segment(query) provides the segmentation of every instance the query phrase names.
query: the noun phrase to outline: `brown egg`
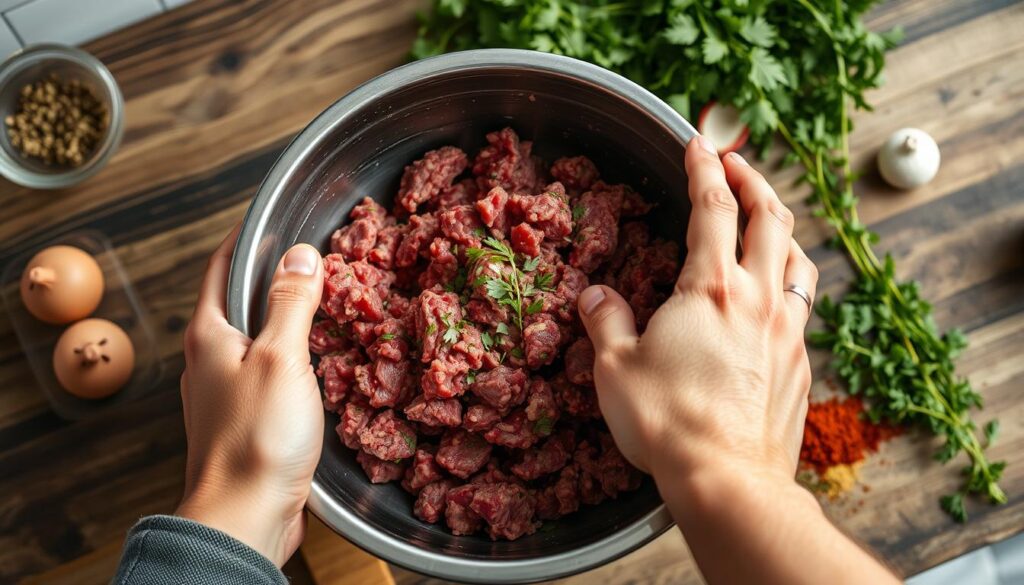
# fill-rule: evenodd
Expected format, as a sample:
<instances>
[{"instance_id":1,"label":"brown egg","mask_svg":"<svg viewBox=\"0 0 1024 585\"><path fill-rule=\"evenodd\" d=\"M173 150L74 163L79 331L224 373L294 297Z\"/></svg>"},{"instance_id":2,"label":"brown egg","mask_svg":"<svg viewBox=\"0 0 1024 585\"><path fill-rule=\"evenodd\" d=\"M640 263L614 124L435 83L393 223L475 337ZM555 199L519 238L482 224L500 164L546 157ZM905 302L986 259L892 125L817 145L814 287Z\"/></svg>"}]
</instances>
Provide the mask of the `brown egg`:
<instances>
[{"instance_id":1,"label":"brown egg","mask_svg":"<svg viewBox=\"0 0 1024 585\"><path fill-rule=\"evenodd\" d=\"M96 399L108 396L116 392L128 382L133 371L135 358L133 344L125 331L117 325L104 319L86 319L69 327L58 340L53 357L53 367L57 378L62 387L70 393L81 398Z\"/></svg>"},{"instance_id":2,"label":"brown egg","mask_svg":"<svg viewBox=\"0 0 1024 585\"><path fill-rule=\"evenodd\" d=\"M79 248L59 244L42 250L30 260L23 273L20 285L21 296L28 311L37 318L50 324L64 324L88 317L98 306L104 293L104 279L102 271L94 258Z\"/></svg>"}]
</instances>

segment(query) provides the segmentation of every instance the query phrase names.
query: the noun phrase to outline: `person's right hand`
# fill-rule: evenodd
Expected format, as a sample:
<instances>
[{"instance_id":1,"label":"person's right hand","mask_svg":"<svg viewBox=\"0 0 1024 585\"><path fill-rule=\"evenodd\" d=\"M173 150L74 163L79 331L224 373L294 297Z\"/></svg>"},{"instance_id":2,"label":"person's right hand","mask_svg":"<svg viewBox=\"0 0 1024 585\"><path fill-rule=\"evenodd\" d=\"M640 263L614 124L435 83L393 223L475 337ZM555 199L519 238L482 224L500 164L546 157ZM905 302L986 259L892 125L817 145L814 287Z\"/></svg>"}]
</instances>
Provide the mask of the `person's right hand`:
<instances>
[{"instance_id":1,"label":"person's right hand","mask_svg":"<svg viewBox=\"0 0 1024 585\"><path fill-rule=\"evenodd\" d=\"M633 313L622 297L606 286L592 286L581 294L578 307L595 349L595 379L600 407L621 451L634 465L659 477L659 472L692 475L710 468L793 482L808 402L810 371L803 335L810 308L798 294L784 293L785 284L795 283L814 295L818 270L792 238L793 216L763 177L735 153L725 157L724 167L709 141L698 136L685 153L692 209L687 236L688 253L673 295L657 310L642 337L636 333ZM750 218L742 238L742 259L737 261L738 206Z\"/></svg>"}]
</instances>

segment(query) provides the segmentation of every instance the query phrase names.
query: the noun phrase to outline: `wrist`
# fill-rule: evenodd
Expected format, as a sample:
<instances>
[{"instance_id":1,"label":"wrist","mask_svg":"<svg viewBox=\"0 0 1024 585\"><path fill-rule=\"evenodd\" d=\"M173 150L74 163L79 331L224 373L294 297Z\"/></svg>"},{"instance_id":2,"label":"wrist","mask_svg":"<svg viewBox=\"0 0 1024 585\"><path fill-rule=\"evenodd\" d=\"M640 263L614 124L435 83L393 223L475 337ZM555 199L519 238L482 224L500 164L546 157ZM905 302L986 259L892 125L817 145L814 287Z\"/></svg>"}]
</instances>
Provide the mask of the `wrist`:
<instances>
[{"instance_id":1,"label":"wrist","mask_svg":"<svg viewBox=\"0 0 1024 585\"><path fill-rule=\"evenodd\" d=\"M184 496L175 514L223 532L257 551L279 567L283 564L286 545L284 531L287 512L277 502L272 488L256 481L222 480L207 476L195 480Z\"/></svg>"},{"instance_id":2,"label":"wrist","mask_svg":"<svg viewBox=\"0 0 1024 585\"><path fill-rule=\"evenodd\" d=\"M794 478L778 468L764 465L755 465L748 462L718 460L698 464L691 461L689 465L669 466L663 459L652 471L660 493L669 506L677 522L683 530L689 524L702 524L705 519L720 518L724 515L741 513L749 518L756 518L760 510L781 506L806 509L821 514L820 506L814 496L796 482Z\"/></svg>"}]
</instances>

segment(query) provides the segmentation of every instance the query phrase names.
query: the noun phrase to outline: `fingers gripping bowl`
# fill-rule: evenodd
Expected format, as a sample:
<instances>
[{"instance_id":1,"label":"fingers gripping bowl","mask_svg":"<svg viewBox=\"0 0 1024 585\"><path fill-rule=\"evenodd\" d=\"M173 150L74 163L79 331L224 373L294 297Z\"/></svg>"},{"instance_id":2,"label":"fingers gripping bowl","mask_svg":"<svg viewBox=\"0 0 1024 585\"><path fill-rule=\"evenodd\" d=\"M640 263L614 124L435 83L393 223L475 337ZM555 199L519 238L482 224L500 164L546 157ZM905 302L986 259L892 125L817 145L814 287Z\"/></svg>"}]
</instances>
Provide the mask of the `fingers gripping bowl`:
<instances>
[{"instance_id":1,"label":"fingers gripping bowl","mask_svg":"<svg viewBox=\"0 0 1024 585\"><path fill-rule=\"evenodd\" d=\"M689 212L683 158L684 146L696 131L658 98L615 74L575 60L533 52L510 50L485 50L450 54L400 67L361 86L328 108L289 145L264 181L246 217L232 263L228 297L229 319L240 330L254 336L264 319L267 287L278 259L293 243L308 242L324 251L332 233L364 196L370 196L390 207L404 167L430 150L449 144L476 153L488 132L509 126L536 144L534 153L549 161L568 155L584 154L595 162L606 180L631 184L659 207L650 215L654 233L682 242ZM328 412L322 457L313 481L309 507L323 521L351 541L377 555L414 570L451 580L501 583L551 579L595 567L634 550L670 527L672 522L651 481L600 506L586 508L519 540L493 542L484 536L454 536L442 525L424 524L409 513L412 497L395 484L370 485L351 450L344 448L334 431L338 416Z\"/></svg>"}]
</instances>

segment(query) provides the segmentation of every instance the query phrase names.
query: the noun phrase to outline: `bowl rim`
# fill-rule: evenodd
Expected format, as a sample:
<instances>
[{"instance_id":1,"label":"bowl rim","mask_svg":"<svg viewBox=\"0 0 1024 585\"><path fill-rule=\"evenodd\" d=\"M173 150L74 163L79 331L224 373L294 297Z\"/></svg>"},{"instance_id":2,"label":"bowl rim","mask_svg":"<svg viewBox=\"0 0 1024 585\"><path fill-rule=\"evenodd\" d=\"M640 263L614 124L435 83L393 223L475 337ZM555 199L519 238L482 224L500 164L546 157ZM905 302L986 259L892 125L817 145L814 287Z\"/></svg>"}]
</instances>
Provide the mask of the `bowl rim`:
<instances>
[{"instance_id":1,"label":"bowl rim","mask_svg":"<svg viewBox=\"0 0 1024 585\"><path fill-rule=\"evenodd\" d=\"M386 72L360 85L329 106L292 140L279 157L260 186L245 216L231 262L227 294L228 321L232 325L251 337L249 322L252 300L246 294L254 285L255 246L267 229L269 210L283 195L287 181L333 127L345 122L382 96L413 83L459 71L502 68L526 69L561 75L613 92L648 113L685 147L698 132L681 115L646 89L611 71L573 58L520 49L478 49L445 54L409 63ZM595 568L632 552L671 528L675 524L664 503L608 537L573 550L529 559L497 560L459 558L416 547L377 530L354 511L334 501L314 475L307 507L313 514L336 532L369 553L414 571L442 579L484 583L522 583L564 577Z\"/></svg>"},{"instance_id":2,"label":"bowl rim","mask_svg":"<svg viewBox=\"0 0 1024 585\"><path fill-rule=\"evenodd\" d=\"M4 149L0 147L0 174L18 185L38 189L55 189L73 186L94 175L102 169L117 150L124 133L124 99L119 85L113 75L100 59L85 50L73 46L56 43L36 43L15 51L0 62L0 86L8 82L11 76L26 66L36 62L64 62L89 72L96 76L110 95L109 120L105 135L90 159L83 165L53 172L38 172L21 163L17 157L13 157Z\"/></svg>"}]
</instances>

